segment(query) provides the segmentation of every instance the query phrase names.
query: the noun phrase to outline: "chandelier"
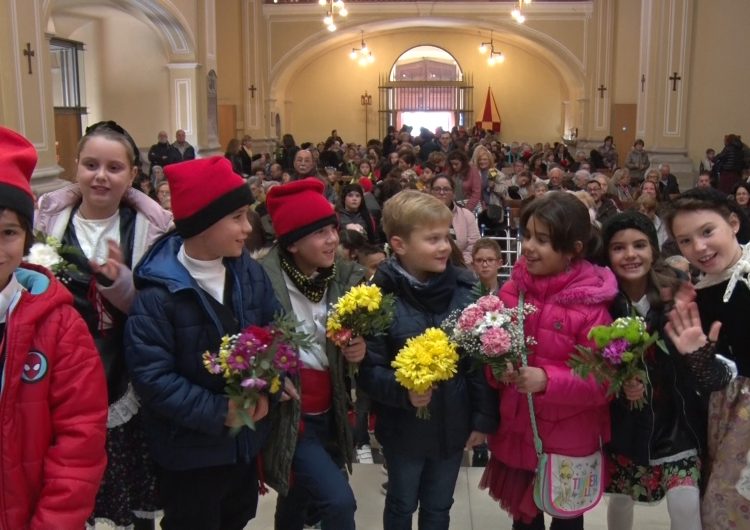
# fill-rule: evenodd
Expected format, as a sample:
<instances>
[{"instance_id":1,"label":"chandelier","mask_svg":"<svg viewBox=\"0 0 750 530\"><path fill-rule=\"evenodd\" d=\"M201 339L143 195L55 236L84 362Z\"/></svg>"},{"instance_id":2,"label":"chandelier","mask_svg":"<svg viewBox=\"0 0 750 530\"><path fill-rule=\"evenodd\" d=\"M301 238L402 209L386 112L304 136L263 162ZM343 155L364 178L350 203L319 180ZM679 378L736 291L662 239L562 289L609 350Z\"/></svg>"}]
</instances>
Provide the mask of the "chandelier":
<instances>
[{"instance_id":1,"label":"chandelier","mask_svg":"<svg viewBox=\"0 0 750 530\"><path fill-rule=\"evenodd\" d=\"M359 48L353 47L349 55L350 59L354 60L358 60L358 64L361 66L364 66L375 61L372 52L368 47L364 40L364 33L365 32L361 31L361 40Z\"/></svg>"},{"instance_id":2,"label":"chandelier","mask_svg":"<svg viewBox=\"0 0 750 530\"><path fill-rule=\"evenodd\" d=\"M502 63L505 61L505 57L501 51L495 49L494 40L491 32L491 38L489 42L482 42L479 47L479 51L481 54L485 54L489 52L487 63L489 66L493 66L497 63Z\"/></svg>"},{"instance_id":3,"label":"chandelier","mask_svg":"<svg viewBox=\"0 0 750 530\"><path fill-rule=\"evenodd\" d=\"M336 23L336 17L342 18L346 17L348 13L343 0L319 0L319 5L326 7L326 15L323 20L323 23L330 32L334 32L337 28Z\"/></svg>"},{"instance_id":4,"label":"chandelier","mask_svg":"<svg viewBox=\"0 0 750 530\"><path fill-rule=\"evenodd\" d=\"M518 6L511 11L511 15L514 20L519 24L523 24L526 18L523 14L523 4L529 5L533 0L518 0Z\"/></svg>"}]
</instances>

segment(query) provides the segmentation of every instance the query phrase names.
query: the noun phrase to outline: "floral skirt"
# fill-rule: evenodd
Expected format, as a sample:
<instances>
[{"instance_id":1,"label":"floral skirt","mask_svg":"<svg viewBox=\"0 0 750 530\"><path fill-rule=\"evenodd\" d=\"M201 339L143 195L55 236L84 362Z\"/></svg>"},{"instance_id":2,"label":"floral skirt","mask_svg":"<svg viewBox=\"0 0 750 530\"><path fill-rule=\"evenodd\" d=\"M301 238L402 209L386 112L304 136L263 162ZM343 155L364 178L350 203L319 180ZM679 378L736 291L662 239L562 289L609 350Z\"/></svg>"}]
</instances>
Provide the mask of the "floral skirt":
<instances>
[{"instance_id":1,"label":"floral skirt","mask_svg":"<svg viewBox=\"0 0 750 530\"><path fill-rule=\"evenodd\" d=\"M747 465L747 455L750 448L750 379L738 376L724 390L715 392L711 396L709 406L708 445L708 459L706 463L707 480L701 508L703 530L750 529L750 501L738 492L737 485L743 470Z\"/></svg>"},{"instance_id":2,"label":"floral skirt","mask_svg":"<svg viewBox=\"0 0 750 530\"><path fill-rule=\"evenodd\" d=\"M699 487L701 463L699 456L693 456L656 465L643 466L635 463L625 456L610 453L609 466L611 480L605 492L627 495L637 502L648 503L655 503L663 499L669 489L683 486Z\"/></svg>"},{"instance_id":3,"label":"floral skirt","mask_svg":"<svg viewBox=\"0 0 750 530\"><path fill-rule=\"evenodd\" d=\"M498 502L503 509L516 521L520 520L524 523L531 524L540 512L534 501L533 492L535 475L534 471L525 470L509 467L494 457L491 457L485 469L479 484L479 488L488 490L491 497Z\"/></svg>"},{"instance_id":4,"label":"floral skirt","mask_svg":"<svg viewBox=\"0 0 750 530\"><path fill-rule=\"evenodd\" d=\"M155 469L146 443L140 414L137 414L126 423L107 430L106 446L108 461L104 476L96 498L94 513L88 523L93 526L96 521L106 522L118 528L130 528L135 518L152 519L156 517L158 509Z\"/></svg>"}]
</instances>

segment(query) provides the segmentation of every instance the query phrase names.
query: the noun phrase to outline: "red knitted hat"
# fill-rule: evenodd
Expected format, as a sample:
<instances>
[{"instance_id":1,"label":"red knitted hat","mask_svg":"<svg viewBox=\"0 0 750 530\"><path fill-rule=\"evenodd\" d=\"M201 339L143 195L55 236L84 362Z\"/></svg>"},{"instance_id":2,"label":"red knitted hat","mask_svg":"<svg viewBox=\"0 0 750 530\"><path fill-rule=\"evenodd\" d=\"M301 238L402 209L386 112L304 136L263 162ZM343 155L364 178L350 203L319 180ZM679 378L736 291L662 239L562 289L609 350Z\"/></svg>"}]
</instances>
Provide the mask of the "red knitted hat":
<instances>
[{"instance_id":1,"label":"red knitted hat","mask_svg":"<svg viewBox=\"0 0 750 530\"><path fill-rule=\"evenodd\" d=\"M0 126L0 208L11 209L28 220L29 225L33 225L34 207L34 197L30 185L30 180L37 162L37 154L33 145L24 137L12 130Z\"/></svg>"},{"instance_id":2,"label":"red knitted hat","mask_svg":"<svg viewBox=\"0 0 750 530\"><path fill-rule=\"evenodd\" d=\"M204 231L224 217L241 207L249 205L252 201L252 195L244 179L233 171L230 161L221 155L207 158L192 160L166 166L164 172L169 183L171 195L171 203L176 229L183 238L190 238Z\"/></svg>"},{"instance_id":3,"label":"red knitted hat","mask_svg":"<svg viewBox=\"0 0 750 530\"><path fill-rule=\"evenodd\" d=\"M311 177L272 187L267 194L266 203L277 238L282 246L287 246L327 225L338 223L333 206L328 201L323 194L324 184L315 177Z\"/></svg>"}]
</instances>

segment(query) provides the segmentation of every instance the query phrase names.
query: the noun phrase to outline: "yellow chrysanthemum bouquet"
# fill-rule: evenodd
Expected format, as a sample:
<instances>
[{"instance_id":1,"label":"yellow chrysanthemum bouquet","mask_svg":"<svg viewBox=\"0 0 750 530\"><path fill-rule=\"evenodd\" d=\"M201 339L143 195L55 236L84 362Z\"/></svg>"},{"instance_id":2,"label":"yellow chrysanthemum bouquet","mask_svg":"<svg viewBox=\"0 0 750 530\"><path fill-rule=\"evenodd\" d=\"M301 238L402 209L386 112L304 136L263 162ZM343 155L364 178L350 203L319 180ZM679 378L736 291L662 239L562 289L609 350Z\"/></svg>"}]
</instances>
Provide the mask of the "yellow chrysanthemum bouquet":
<instances>
[{"instance_id":1,"label":"yellow chrysanthemum bouquet","mask_svg":"<svg viewBox=\"0 0 750 530\"><path fill-rule=\"evenodd\" d=\"M418 393L424 393L431 389L437 382L449 380L456 374L459 357L455 346L443 330L436 328L429 328L420 335L407 340L406 344L398 353L390 365L395 369L396 380L408 390ZM429 406L417 407L416 416L421 419L430 419Z\"/></svg>"},{"instance_id":2,"label":"yellow chrysanthemum bouquet","mask_svg":"<svg viewBox=\"0 0 750 530\"><path fill-rule=\"evenodd\" d=\"M348 345L350 340L356 336L374 336L382 334L387 331L393 321L395 301L393 295L389 294L384 295L378 285L355 285L337 301L329 312L327 320L327 337L340 348ZM356 372L358 366L349 364L349 375L353 376Z\"/></svg>"}]
</instances>

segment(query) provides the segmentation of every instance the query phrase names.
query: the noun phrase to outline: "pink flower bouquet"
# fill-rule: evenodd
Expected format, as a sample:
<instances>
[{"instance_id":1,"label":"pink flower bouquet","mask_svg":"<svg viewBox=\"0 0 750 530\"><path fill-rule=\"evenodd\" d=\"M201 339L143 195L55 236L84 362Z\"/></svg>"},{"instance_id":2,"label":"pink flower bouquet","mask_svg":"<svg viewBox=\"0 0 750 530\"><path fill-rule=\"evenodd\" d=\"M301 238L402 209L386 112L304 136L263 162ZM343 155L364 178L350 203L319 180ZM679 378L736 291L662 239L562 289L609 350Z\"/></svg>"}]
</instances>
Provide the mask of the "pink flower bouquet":
<instances>
[{"instance_id":1,"label":"pink flower bouquet","mask_svg":"<svg viewBox=\"0 0 750 530\"><path fill-rule=\"evenodd\" d=\"M517 307L507 308L496 295L484 295L461 311L454 312L443 324L443 328L448 332L452 340L470 356L482 363L489 366L494 376L499 379L505 371L508 363L515 366L520 360L520 354L535 342L533 338L524 336L524 331L519 321ZM524 316L533 313L537 308L525 303L522 309Z\"/></svg>"},{"instance_id":2,"label":"pink flower bouquet","mask_svg":"<svg viewBox=\"0 0 750 530\"><path fill-rule=\"evenodd\" d=\"M299 369L298 349L309 345L311 338L306 334L296 331L297 321L291 316L277 316L273 323L263 327L251 325L242 330L239 334L223 336L218 353L206 352L202 355L205 369L212 374L222 376L226 384L225 390L230 399L236 402L240 417L247 426L254 429L254 423L245 410L256 403L263 392L271 396L281 391L284 377L297 374Z\"/></svg>"}]
</instances>

